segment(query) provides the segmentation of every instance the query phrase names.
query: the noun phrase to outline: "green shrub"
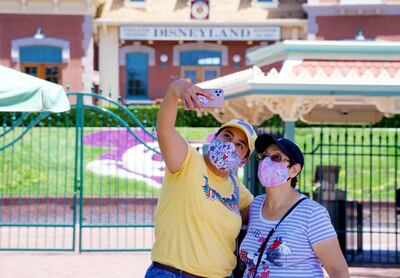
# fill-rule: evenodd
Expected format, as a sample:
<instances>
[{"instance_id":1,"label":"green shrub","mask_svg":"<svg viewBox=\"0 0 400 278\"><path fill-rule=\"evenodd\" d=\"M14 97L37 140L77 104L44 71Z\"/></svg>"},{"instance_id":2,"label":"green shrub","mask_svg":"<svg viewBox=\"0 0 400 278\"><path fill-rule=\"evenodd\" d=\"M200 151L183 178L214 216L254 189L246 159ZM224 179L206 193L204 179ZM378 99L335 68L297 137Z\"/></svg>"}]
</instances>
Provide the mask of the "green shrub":
<instances>
[{"instance_id":1,"label":"green shrub","mask_svg":"<svg viewBox=\"0 0 400 278\"><path fill-rule=\"evenodd\" d=\"M97 127L102 126L121 126L121 123L112 116L112 114L118 115L123 122L127 122L129 126L135 127L137 125L133 119L124 111L117 107L104 107L107 112L102 113L85 107L85 117L84 122L85 126ZM177 127L217 127L221 124L210 114L198 118L196 111L185 111L180 107L178 110L176 124ZM127 109L137 118L139 122L148 127L155 126L159 106L131 106ZM65 113L57 114L52 114L39 124L46 126L75 126L76 109L73 109ZM3 127L9 126L19 118L23 114L18 112L16 113L0 113L0 122ZM373 127L400 127L400 115L396 115L391 118L383 118L380 122L373 125ZM276 115L261 124L260 127L273 127L277 128L284 126L280 116ZM28 125L39 113L31 113L24 121L24 126ZM311 125L297 120L296 127L302 127L311 126ZM321 125L325 124L313 124L312 126Z\"/></svg>"}]
</instances>

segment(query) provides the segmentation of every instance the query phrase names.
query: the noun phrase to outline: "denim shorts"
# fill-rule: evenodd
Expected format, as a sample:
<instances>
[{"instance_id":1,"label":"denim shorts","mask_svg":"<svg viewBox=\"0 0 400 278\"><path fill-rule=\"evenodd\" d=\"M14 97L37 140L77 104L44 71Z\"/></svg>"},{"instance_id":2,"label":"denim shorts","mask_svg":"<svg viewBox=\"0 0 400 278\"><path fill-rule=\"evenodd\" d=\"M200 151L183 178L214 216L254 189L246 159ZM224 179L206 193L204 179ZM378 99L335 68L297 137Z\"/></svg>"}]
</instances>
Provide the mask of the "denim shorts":
<instances>
[{"instance_id":1,"label":"denim shorts","mask_svg":"<svg viewBox=\"0 0 400 278\"><path fill-rule=\"evenodd\" d=\"M158 268L152 264L148 269L145 275L145 278L193 278L193 276L191 276L181 273L173 273L167 270L162 269Z\"/></svg>"},{"instance_id":2,"label":"denim shorts","mask_svg":"<svg viewBox=\"0 0 400 278\"><path fill-rule=\"evenodd\" d=\"M193 276L187 275L182 273L178 273L176 274L171 272L167 270L161 269L156 267L152 264L148 269L145 275L145 278L193 278ZM233 276L229 276L231 277L233 278Z\"/></svg>"}]
</instances>

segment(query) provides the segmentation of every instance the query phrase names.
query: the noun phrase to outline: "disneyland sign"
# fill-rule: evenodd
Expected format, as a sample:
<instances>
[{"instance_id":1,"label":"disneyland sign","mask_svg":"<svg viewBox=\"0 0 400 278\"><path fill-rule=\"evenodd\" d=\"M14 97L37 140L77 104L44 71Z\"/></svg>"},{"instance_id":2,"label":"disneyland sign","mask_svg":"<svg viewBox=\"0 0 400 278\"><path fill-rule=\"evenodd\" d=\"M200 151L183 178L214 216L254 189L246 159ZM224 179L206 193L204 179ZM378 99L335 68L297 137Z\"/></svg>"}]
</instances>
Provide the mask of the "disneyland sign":
<instances>
[{"instance_id":1,"label":"disneyland sign","mask_svg":"<svg viewBox=\"0 0 400 278\"><path fill-rule=\"evenodd\" d=\"M204 41L213 41L218 40L231 41L254 40L252 41L281 40L281 31L280 27L273 27L269 26L263 27L243 27L239 26L219 27L187 27L141 26L121 26L119 34L121 40L174 40L197 41L199 40Z\"/></svg>"}]
</instances>

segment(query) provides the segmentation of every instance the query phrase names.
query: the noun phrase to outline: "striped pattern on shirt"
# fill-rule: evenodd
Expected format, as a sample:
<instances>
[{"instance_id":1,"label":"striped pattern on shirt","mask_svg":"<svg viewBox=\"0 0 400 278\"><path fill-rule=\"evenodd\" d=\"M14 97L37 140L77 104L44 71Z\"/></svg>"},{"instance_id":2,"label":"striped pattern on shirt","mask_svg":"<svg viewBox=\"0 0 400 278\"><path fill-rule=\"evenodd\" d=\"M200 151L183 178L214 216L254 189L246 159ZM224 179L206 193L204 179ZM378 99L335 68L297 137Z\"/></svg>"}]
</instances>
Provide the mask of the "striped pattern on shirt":
<instances>
[{"instance_id":1,"label":"striped pattern on shirt","mask_svg":"<svg viewBox=\"0 0 400 278\"><path fill-rule=\"evenodd\" d=\"M320 262L313 251L312 246L318 242L337 236L333 227L327 210L322 206L316 202L307 198L294 209L281 223L268 242L259 265L256 277L264 278L283 277L305 277L309 278L314 277L323 277L323 273ZM259 254L258 250L269 232L279 221L270 221L265 219L262 215L262 207L267 195L263 194L256 197L250 207L250 215L247 233L240 247L240 257L247 267L244 277L253 277L255 273L255 267Z\"/></svg>"}]
</instances>

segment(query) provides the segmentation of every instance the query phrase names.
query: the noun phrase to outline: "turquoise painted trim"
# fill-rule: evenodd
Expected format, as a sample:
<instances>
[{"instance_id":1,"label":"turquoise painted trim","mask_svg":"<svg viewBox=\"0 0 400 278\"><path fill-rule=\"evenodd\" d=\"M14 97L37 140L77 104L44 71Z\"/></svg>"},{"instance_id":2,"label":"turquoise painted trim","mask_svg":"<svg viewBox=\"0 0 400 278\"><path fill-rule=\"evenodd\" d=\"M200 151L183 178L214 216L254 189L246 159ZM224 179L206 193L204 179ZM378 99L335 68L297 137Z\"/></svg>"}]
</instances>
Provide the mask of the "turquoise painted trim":
<instances>
[{"instance_id":1,"label":"turquoise painted trim","mask_svg":"<svg viewBox=\"0 0 400 278\"><path fill-rule=\"evenodd\" d=\"M295 140L295 122L293 121L285 121L284 124L284 136L285 138L290 140L294 142Z\"/></svg>"},{"instance_id":2,"label":"turquoise painted trim","mask_svg":"<svg viewBox=\"0 0 400 278\"><path fill-rule=\"evenodd\" d=\"M76 111L75 120L75 151L74 174L74 186L73 209L73 222L74 226L73 231L73 237L72 241L74 251L75 250L76 244L76 232L77 214L76 210L77 204L77 196L79 190L80 198L80 214L79 225L80 225L82 221L81 217L82 203L81 205L82 196L82 192L81 188L82 184L80 179L82 175L82 157L78 157L82 153L80 149L83 149L83 146L81 138L81 130L83 130L84 123L83 112L84 107L83 95L77 95ZM79 247L80 247L81 243L81 229L79 226Z\"/></svg>"},{"instance_id":3,"label":"turquoise painted trim","mask_svg":"<svg viewBox=\"0 0 400 278\"><path fill-rule=\"evenodd\" d=\"M0 151L2 151L9 147L13 145L25 136L26 133L32 128L45 118L49 116L50 114L50 112L46 112L39 114L23 131L23 132L12 141L11 142L0 147ZM6 134L15 128L17 126L14 126L3 133L1 136Z\"/></svg>"},{"instance_id":4,"label":"turquoise painted trim","mask_svg":"<svg viewBox=\"0 0 400 278\"><path fill-rule=\"evenodd\" d=\"M0 227L52 227L69 228L73 228L74 225L72 224L59 224L43 223L39 224L31 223L0 223Z\"/></svg>"},{"instance_id":5,"label":"turquoise painted trim","mask_svg":"<svg viewBox=\"0 0 400 278\"><path fill-rule=\"evenodd\" d=\"M300 95L309 96L355 96L378 97L384 97L395 96L400 97L400 88L397 88L397 90L389 91L359 91L347 90L343 91L333 90L326 90L320 89L312 91L303 88L299 89L272 89L267 88L261 89L248 90L228 95L224 96L226 100L234 99L240 97L252 95L284 95L288 96L291 95L296 96ZM299 85L296 86L299 87Z\"/></svg>"},{"instance_id":6,"label":"turquoise painted trim","mask_svg":"<svg viewBox=\"0 0 400 278\"><path fill-rule=\"evenodd\" d=\"M157 137L153 134L147 131L146 128L137 118L131 111L124 106L123 106L119 103L107 97L101 95L90 93L86 93L74 92L72 93L67 93L67 96L71 96L76 95L74 96L81 95L88 96L93 98L97 98L101 100L104 100L110 103L115 105L121 110L128 114L129 117L134 121L137 126L143 130L146 134L150 136L151 139L157 140ZM92 107L99 108L98 106L85 104L86 107ZM104 108L101 108L103 112L104 112L108 111ZM71 107L75 107L75 105L71 105Z\"/></svg>"},{"instance_id":7,"label":"turquoise painted trim","mask_svg":"<svg viewBox=\"0 0 400 278\"><path fill-rule=\"evenodd\" d=\"M322 155L329 155L329 152L323 152L322 149L323 147L327 147L331 146L340 147L344 149L346 146L346 144L318 144L317 146L313 148L310 152L307 153L312 154L318 153L317 152L317 151ZM360 152L354 152L354 155L363 157L364 156L370 156L370 154L368 154ZM400 146L394 145L386 145L386 147L400 150ZM378 148L382 147L382 145L374 144L370 144L369 146L373 148ZM388 157L396 157L396 154L386 154L381 156ZM350 146L355 147L363 147L363 145L361 144L353 144ZM344 152L337 152L338 155L343 155L346 153Z\"/></svg>"},{"instance_id":8,"label":"turquoise painted trim","mask_svg":"<svg viewBox=\"0 0 400 278\"><path fill-rule=\"evenodd\" d=\"M0 132L0 137L1 137L7 134L15 128L21 125L26 118L31 114L27 112L23 112L19 118L17 120L12 122L12 126L7 129L7 126L3 126L4 130L3 132ZM0 150L1 152L1 148Z\"/></svg>"},{"instance_id":9,"label":"turquoise painted trim","mask_svg":"<svg viewBox=\"0 0 400 278\"><path fill-rule=\"evenodd\" d=\"M154 140L157 140L157 138L154 134L149 132L146 128L137 118L130 110L116 102L107 97L102 96L97 94L87 93L82 93L77 92L73 93L68 93L67 96L75 96L78 98L81 96L87 96L104 100L119 107L117 109L123 110L135 123L135 124ZM91 108L95 110L101 110L101 112L108 114L112 116L118 120L122 125L124 125L135 138L155 153L160 154L160 152L155 149L148 146L143 140L138 137L132 129L128 126L124 120L123 120L116 114L111 112L104 108L93 105L82 104L82 108L87 107ZM32 121L30 123L21 134L12 141L11 142L0 147L0 151L2 151L9 147L13 145L21 139L22 139L27 132L41 121L52 114L49 112L42 112ZM6 134L22 123L25 118L29 116L30 113L23 113L20 118L16 121L14 125L0 134L0 137ZM71 108L77 108L76 104L72 105L71 104Z\"/></svg>"},{"instance_id":10,"label":"turquoise painted trim","mask_svg":"<svg viewBox=\"0 0 400 278\"><path fill-rule=\"evenodd\" d=\"M135 137L140 143L144 145L149 149L158 154L162 154L159 151L149 146L148 145L148 144L139 137L136 134L125 121L120 118L122 117L120 117L114 113L109 111L109 110L95 106L90 105L86 107L90 107L91 109L99 111L109 115L113 117L124 127L128 130L131 135Z\"/></svg>"},{"instance_id":11,"label":"turquoise painted trim","mask_svg":"<svg viewBox=\"0 0 400 278\"><path fill-rule=\"evenodd\" d=\"M6 249L0 248L1 251L53 251L51 252L60 251L74 251L74 249L72 248L64 248L66 249L58 248L53 248L55 249L49 248L4 248Z\"/></svg>"},{"instance_id":12,"label":"turquoise painted trim","mask_svg":"<svg viewBox=\"0 0 400 278\"><path fill-rule=\"evenodd\" d=\"M130 110L122 106L118 103L100 95L85 93L70 93L67 95L74 95L76 102L72 107L76 109L74 130L75 128L75 159L73 169L74 172L73 215L72 223L66 224L42 223L38 224L20 223L1 223L0 227L43 227L64 228L72 229L72 242L65 248L0 248L0 250L15 251L73 251L78 250L79 252L86 251L84 248L85 242L83 239L84 228L153 228L155 224L134 224L130 225L118 224L106 225L108 224L89 225L85 226L83 222L84 196L84 150L83 146L85 114L89 112L88 109L92 109L99 112L106 113L118 122L124 127L140 142L154 152L159 153L158 151L150 147L141 139L136 134L120 116L104 108L84 103L84 100L87 96L104 100L109 104L115 104L121 111L125 112L124 116L131 117L144 132L148 133L151 137L156 139L156 136L148 131L144 125L140 122ZM11 145L23 138L25 134L44 119L53 115L49 112L42 112L32 119L29 124L10 145ZM24 121L32 113L23 113L17 120L14 114L11 127L4 127L1 134L6 134L15 129L15 127L23 125ZM114 251L150 251L150 248L131 248L129 249L117 249ZM92 249L87 251L110 251L115 249ZM55 115L60 116L60 112ZM80 210L78 211L78 201Z\"/></svg>"},{"instance_id":13,"label":"turquoise painted trim","mask_svg":"<svg viewBox=\"0 0 400 278\"><path fill-rule=\"evenodd\" d=\"M400 54L400 42L388 42L366 41L293 41L287 40L272 45L263 47L247 53L247 57L251 62L252 64L259 65L263 65L285 59L290 55L291 55L301 58L307 58L307 54L321 54L325 53L328 60L329 58L329 54L370 54L371 58L375 58L380 55L396 54ZM400 56L396 58L400 61Z\"/></svg>"},{"instance_id":14,"label":"turquoise painted trim","mask_svg":"<svg viewBox=\"0 0 400 278\"><path fill-rule=\"evenodd\" d=\"M79 191L79 246L79 250L81 250L82 246L82 240L83 235L82 232L83 214L83 210L84 208L83 203L84 193L83 195L84 187L84 147L83 149L84 143L84 131L85 107L83 99L83 96L79 96L81 97L80 105L81 107L80 111L79 124L79 142L79 152L80 150L79 159L79 187L77 188ZM75 237L74 239L74 244L75 242Z\"/></svg>"}]
</instances>

